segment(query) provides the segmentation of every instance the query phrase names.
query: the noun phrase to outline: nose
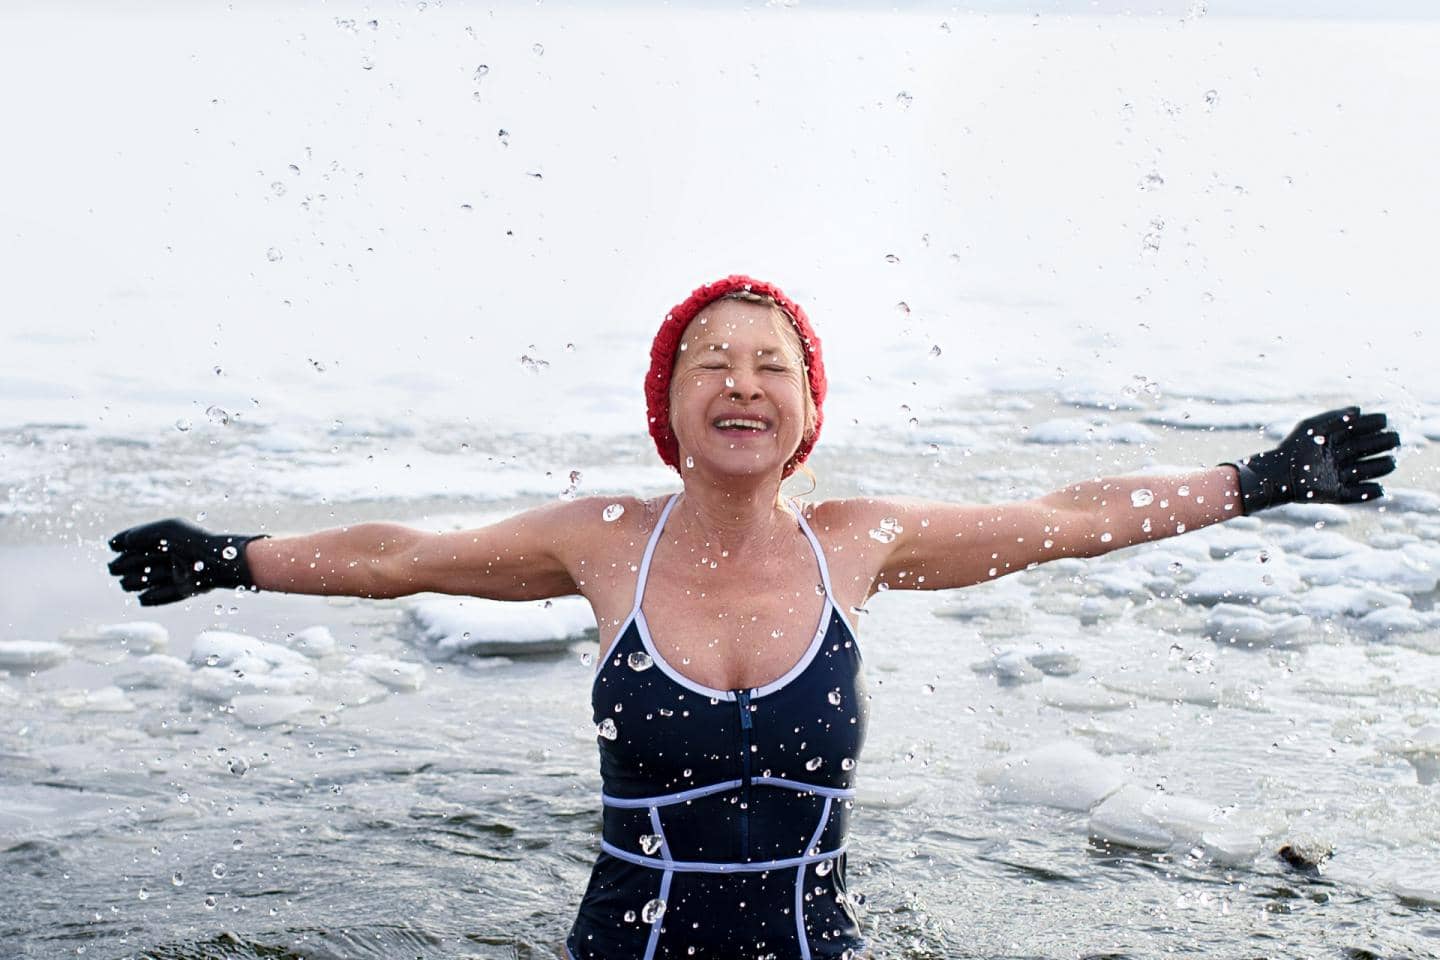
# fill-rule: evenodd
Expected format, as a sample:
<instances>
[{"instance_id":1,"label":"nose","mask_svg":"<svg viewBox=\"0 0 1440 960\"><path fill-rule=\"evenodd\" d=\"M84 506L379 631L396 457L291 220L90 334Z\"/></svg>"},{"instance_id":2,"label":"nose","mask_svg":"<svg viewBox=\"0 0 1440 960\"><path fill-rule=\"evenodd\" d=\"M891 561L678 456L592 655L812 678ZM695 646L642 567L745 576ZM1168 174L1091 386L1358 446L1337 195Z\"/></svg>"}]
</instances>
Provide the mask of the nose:
<instances>
[{"instance_id":1,"label":"nose","mask_svg":"<svg viewBox=\"0 0 1440 960\"><path fill-rule=\"evenodd\" d=\"M726 384L727 390L726 396L733 401L759 400L763 395L759 378L753 374L743 370L734 370L727 378Z\"/></svg>"}]
</instances>

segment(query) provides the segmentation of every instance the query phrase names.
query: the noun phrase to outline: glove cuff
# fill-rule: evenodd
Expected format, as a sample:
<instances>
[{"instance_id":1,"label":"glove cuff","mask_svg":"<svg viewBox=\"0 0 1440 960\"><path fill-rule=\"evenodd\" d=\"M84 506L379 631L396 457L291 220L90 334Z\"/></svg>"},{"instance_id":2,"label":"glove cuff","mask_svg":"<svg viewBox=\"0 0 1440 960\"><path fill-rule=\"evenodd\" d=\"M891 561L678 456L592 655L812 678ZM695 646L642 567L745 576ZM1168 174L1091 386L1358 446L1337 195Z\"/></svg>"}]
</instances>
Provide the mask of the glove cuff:
<instances>
[{"instance_id":1,"label":"glove cuff","mask_svg":"<svg viewBox=\"0 0 1440 960\"><path fill-rule=\"evenodd\" d=\"M257 591L246 557L246 548L251 541L269 538L266 534L252 535L232 535L227 534L216 536L213 552L217 558L214 562L216 567L211 586L216 587L242 588ZM227 555L226 550L235 550L234 557Z\"/></svg>"},{"instance_id":2,"label":"glove cuff","mask_svg":"<svg viewBox=\"0 0 1440 960\"><path fill-rule=\"evenodd\" d=\"M1260 458L1256 457L1227 462L1220 465L1234 467L1238 473L1240 492L1240 503L1243 515L1248 515L1281 503L1288 502L1284 485L1251 466L1251 460Z\"/></svg>"}]
</instances>

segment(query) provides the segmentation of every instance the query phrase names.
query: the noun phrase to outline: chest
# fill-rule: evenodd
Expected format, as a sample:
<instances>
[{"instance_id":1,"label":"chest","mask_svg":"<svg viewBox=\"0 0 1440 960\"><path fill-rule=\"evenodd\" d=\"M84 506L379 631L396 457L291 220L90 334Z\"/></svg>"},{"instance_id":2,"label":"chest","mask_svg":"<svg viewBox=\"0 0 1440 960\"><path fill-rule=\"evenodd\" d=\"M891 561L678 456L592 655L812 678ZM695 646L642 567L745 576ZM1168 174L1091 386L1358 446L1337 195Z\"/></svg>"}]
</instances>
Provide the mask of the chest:
<instances>
[{"instance_id":1,"label":"chest","mask_svg":"<svg viewBox=\"0 0 1440 960\"><path fill-rule=\"evenodd\" d=\"M760 687L782 676L803 657L827 623L829 607L818 565L806 542L778 552L761 565L747 569L722 569L729 558L691 562L684 555L672 556L669 565L659 566L666 559L658 550L646 588L641 612L653 645L671 665L701 685L724 690Z\"/></svg>"}]
</instances>

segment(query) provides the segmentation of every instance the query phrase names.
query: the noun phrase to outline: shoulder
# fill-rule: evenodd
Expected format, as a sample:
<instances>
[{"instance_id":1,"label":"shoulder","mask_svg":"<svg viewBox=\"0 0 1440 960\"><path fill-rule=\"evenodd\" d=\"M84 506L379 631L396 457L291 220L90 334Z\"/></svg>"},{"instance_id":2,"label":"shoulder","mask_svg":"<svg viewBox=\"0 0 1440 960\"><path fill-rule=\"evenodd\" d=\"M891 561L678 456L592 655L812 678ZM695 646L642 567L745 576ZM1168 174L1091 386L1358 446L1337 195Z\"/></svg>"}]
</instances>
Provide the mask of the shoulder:
<instances>
[{"instance_id":1,"label":"shoulder","mask_svg":"<svg viewBox=\"0 0 1440 960\"><path fill-rule=\"evenodd\" d=\"M649 498L626 496L590 496L539 507L535 512L556 534L570 539L572 548L591 549L607 547L622 548L649 536L654 529L669 496Z\"/></svg>"}]
</instances>

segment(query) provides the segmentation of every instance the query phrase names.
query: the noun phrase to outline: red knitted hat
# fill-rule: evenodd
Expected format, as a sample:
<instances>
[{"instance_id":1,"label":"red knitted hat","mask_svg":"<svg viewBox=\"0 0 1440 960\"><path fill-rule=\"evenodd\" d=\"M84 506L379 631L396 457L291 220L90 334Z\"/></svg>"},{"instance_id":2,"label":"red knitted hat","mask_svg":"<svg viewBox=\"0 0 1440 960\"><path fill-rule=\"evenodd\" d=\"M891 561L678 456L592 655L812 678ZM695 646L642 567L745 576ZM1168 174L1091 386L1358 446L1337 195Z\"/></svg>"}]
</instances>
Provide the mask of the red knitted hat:
<instances>
[{"instance_id":1,"label":"red knitted hat","mask_svg":"<svg viewBox=\"0 0 1440 960\"><path fill-rule=\"evenodd\" d=\"M670 426L669 394L675 358L685 330L696 315L708 305L729 294L743 291L767 296L778 303L796 328L805 353L809 390L816 409L814 429L801 443L784 469L784 476L788 476L808 457L819 435L827 386L820 343L803 309L774 285L738 274L697 288L688 298L668 312L652 344L650 369L644 382L650 431L662 460L673 468L679 469L678 444Z\"/></svg>"}]
</instances>

